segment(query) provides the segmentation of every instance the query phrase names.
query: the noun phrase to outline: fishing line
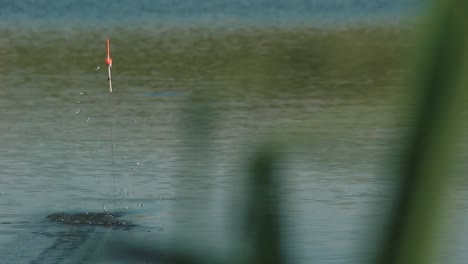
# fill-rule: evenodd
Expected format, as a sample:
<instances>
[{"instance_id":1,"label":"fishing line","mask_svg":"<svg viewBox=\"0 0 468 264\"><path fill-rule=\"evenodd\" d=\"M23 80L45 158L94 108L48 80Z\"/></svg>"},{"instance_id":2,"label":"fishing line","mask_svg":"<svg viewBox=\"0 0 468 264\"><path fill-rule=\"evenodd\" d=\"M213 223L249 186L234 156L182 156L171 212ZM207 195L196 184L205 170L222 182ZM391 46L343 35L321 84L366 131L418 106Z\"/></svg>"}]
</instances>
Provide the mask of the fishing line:
<instances>
[{"instance_id":1,"label":"fishing line","mask_svg":"<svg viewBox=\"0 0 468 264\"><path fill-rule=\"evenodd\" d=\"M114 212L116 209L116 196L115 173L114 151L114 147L115 149L113 137L114 115L113 99L112 78L111 71L112 63L112 59L110 56L110 41L108 37L106 40L107 54L107 56L105 60L108 70L108 75L109 89L110 95L109 93L110 110L111 114L110 137L111 160L111 170L113 185L113 194L114 208Z\"/></svg>"}]
</instances>

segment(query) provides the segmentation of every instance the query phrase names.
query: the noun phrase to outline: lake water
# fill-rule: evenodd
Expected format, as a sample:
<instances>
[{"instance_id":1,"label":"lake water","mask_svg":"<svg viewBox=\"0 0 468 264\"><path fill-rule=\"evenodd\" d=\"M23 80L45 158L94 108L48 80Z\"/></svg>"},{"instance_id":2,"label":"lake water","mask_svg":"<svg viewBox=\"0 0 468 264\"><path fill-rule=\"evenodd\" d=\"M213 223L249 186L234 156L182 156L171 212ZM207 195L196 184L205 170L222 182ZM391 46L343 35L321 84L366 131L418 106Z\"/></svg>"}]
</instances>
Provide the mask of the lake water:
<instances>
[{"instance_id":1,"label":"lake water","mask_svg":"<svg viewBox=\"0 0 468 264\"><path fill-rule=\"evenodd\" d=\"M389 154L398 146L392 145L402 128L399 99L404 92L405 69L402 58L409 48L408 26L396 25L420 3L416 1L383 1L381 5L358 3L354 6L323 1L272 1L271 5L258 1L218 4L208 1L196 5L192 2L142 1L138 4L124 1L118 6L105 1L91 4L74 1L58 1L51 4L0 1L0 150L0 263L67 263L71 261L116 263L92 249L103 248L108 241L132 241L138 244L160 243L170 250L176 243L212 252L228 252L242 242L245 197L248 184L248 159L259 144L279 134L291 138L308 138L306 146L288 149L285 162L278 166L284 210L282 220L289 263L360 263L371 258L377 228L385 215L395 180L388 177L385 165ZM468 202L466 181L459 180L450 195L456 201L442 218L453 228L440 235L443 249L433 257L442 263L462 263L468 256L467 228ZM96 227L72 227L46 222L44 217L55 212L101 212L103 204L109 211L124 212L124 217L138 226L130 230L115 230ZM114 94L108 93L107 72L104 62L106 37L111 37Z\"/></svg>"}]
</instances>

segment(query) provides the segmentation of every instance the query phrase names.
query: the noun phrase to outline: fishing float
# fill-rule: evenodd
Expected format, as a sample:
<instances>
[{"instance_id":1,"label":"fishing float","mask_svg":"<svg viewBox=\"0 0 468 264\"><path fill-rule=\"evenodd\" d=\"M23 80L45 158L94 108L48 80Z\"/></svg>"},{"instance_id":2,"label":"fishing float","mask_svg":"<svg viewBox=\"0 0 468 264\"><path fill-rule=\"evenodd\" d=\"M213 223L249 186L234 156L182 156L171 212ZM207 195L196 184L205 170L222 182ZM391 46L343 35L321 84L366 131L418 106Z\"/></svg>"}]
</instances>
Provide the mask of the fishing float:
<instances>
[{"instance_id":1,"label":"fishing float","mask_svg":"<svg viewBox=\"0 0 468 264\"><path fill-rule=\"evenodd\" d=\"M112 79L111 75L112 59L110 56L110 42L109 38L106 39L107 49L107 56L105 60L105 62L108 68L108 73L109 89L112 94L113 89L112 88Z\"/></svg>"}]
</instances>

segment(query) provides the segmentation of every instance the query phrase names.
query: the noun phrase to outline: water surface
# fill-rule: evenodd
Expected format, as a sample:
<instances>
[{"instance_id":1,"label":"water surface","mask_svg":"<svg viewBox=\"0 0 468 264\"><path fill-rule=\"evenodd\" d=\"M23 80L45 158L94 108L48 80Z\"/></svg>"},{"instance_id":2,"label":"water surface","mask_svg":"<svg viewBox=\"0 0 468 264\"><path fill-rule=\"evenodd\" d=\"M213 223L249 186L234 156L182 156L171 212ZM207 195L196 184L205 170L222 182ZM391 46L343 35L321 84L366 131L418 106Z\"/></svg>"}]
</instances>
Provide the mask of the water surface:
<instances>
[{"instance_id":1,"label":"water surface","mask_svg":"<svg viewBox=\"0 0 468 264\"><path fill-rule=\"evenodd\" d=\"M199 17L221 13L238 19L242 4L206 4L209 11L188 1L165 8L150 9L145 1L136 6L126 4L129 10L128 22L116 21L122 6L108 5L102 0L90 12L84 3L72 14L59 12L75 1L66 1L47 6L50 12L40 11L41 1L26 7L19 1L5 6L0 31L0 206L0 263L60 263L75 259L97 262L101 257L92 249L104 247L106 241L118 239L167 243L182 240L187 244L212 249L229 250L242 241L243 206L247 184L247 160L257 144L276 134L310 138L307 147L290 149L285 163L278 166L284 207L283 227L290 263L346 263L361 262L370 258L372 248L361 247L376 238L372 228L381 222L391 197L387 191L396 183L388 174L385 157L398 147L396 138L405 125L400 110L399 98L405 93L404 79L407 71L402 59L411 46L406 38L408 28L387 24L375 26L319 27L309 24L296 12L307 4L302 1L296 6L277 1L266 7L275 19L263 24L253 19L251 24L222 23L209 27ZM113 230L92 226L64 226L44 221L50 213L101 212L103 204L111 211L124 212L124 217L138 226L130 230ZM346 5L335 8L321 0L304 11L308 16L327 9L338 14L370 13L375 8L392 17L404 5L402 1L382 4L385 8L369 4L359 11ZM465 232L446 240L449 249L439 254L444 263L460 263L467 256ZM466 212L466 183L460 183L452 194L459 199L446 218L449 223L466 229L462 222ZM111 37L112 45L114 94L109 95L104 64L106 37ZM185 10L191 10L189 17L204 23L163 23L164 19L151 23L151 17L159 12L181 18ZM253 0L250 18L256 18L264 6ZM284 26L287 17L297 15L300 23ZM101 25L96 17L107 7L113 15L105 14ZM146 22L134 22L141 9ZM82 24L76 22L75 17L87 20ZM282 9L288 16L277 16Z\"/></svg>"}]
</instances>

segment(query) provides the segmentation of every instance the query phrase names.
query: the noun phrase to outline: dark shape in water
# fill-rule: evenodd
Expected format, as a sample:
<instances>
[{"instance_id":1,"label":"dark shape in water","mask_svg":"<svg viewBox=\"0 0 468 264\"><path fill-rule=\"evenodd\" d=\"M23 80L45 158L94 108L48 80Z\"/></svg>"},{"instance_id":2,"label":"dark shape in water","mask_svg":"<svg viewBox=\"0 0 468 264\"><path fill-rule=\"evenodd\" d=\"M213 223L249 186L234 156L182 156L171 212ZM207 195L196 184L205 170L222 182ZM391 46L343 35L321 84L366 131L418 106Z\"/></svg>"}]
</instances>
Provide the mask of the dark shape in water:
<instances>
[{"instance_id":1,"label":"dark shape in water","mask_svg":"<svg viewBox=\"0 0 468 264\"><path fill-rule=\"evenodd\" d=\"M102 226L107 228L111 227L116 228L130 228L134 226L131 222L123 220L117 219L122 215L115 213L77 213L73 214L67 213L55 213L50 215L45 218L51 222L56 222L71 225L83 225Z\"/></svg>"}]
</instances>

